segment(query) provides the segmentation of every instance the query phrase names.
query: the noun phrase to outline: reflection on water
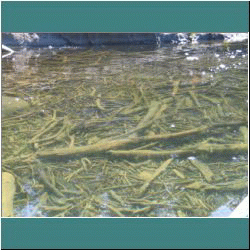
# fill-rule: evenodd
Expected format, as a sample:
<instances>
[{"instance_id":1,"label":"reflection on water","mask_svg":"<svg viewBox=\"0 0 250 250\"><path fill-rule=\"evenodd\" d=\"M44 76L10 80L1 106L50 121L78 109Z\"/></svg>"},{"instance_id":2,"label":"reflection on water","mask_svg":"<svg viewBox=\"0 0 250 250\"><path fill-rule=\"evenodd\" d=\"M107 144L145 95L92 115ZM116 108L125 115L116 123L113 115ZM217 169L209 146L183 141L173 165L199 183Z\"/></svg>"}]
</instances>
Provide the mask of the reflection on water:
<instances>
[{"instance_id":1,"label":"reflection on water","mask_svg":"<svg viewBox=\"0 0 250 250\"><path fill-rule=\"evenodd\" d=\"M94 49L65 48L55 49L20 50L11 57L2 59L2 95L10 97L18 97L30 104L28 110L15 109L5 115L2 120L2 170L12 173L16 179L16 192L14 200L15 215L21 217L52 217L114 217L118 216L135 217L198 217L215 216L213 212L228 203L232 210L247 193L248 177L247 155L248 141L248 95L247 72L248 64L247 43L236 43L232 44L183 44L156 48L136 46L132 47L102 47Z\"/></svg>"}]
</instances>

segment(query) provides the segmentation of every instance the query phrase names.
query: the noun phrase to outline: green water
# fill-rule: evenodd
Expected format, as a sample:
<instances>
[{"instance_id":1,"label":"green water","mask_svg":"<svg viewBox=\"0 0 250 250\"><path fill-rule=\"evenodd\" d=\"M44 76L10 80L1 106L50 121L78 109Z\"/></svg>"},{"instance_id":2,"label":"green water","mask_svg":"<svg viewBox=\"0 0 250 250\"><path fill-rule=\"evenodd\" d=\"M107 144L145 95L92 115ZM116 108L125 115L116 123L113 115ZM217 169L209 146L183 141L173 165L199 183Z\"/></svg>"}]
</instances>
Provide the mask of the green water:
<instances>
[{"instance_id":1,"label":"green water","mask_svg":"<svg viewBox=\"0 0 250 250\"><path fill-rule=\"evenodd\" d=\"M218 208L226 204L232 210L247 193L248 175L247 132L248 122L248 65L247 42L234 44L215 44L175 45L163 48L141 47L105 47L85 49L73 48L25 50L19 50L11 57L2 59L2 96L10 98L19 98L29 104L28 110L13 109L2 116L2 170L12 173L16 180L16 192L14 200L14 214L18 217L115 217L119 216L132 217L172 217L176 216L197 217L207 217ZM92 144L91 150L75 153L71 151ZM158 171L165 161L170 158L174 159L164 170ZM183 135L165 139L161 135L174 134L185 131ZM128 143L107 147L111 143L127 139ZM197 160L205 170L194 165L193 159ZM56 154L59 149L63 150L63 154ZM200 132L189 132L201 128Z\"/></svg>"}]
</instances>

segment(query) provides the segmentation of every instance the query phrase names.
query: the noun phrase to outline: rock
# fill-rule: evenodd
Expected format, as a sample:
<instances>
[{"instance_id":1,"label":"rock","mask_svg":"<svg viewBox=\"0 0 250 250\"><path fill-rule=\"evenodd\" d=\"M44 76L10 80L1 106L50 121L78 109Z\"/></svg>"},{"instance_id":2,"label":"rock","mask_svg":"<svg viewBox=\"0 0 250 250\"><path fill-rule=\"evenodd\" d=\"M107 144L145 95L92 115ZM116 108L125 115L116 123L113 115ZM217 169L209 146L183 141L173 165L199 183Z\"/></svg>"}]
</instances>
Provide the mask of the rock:
<instances>
[{"instance_id":1,"label":"rock","mask_svg":"<svg viewBox=\"0 0 250 250\"><path fill-rule=\"evenodd\" d=\"M188 33L158 33L157 36L158 40L161 45L167 44L171 44L188 43L190 42L190 38Z\"/></svg>"},{"instance_id":2,"label":"rock","mask_svg":"<svg viewBox=\"0 0 250 250\"><path fill-rule=\"evenodd\" d=\"M12 115L18 112L20 112L26 110L30 107L29 103L17 97L14 97L2 96L2 115L3 117Z\"/></svg>"},{"instance_id":3,"label":"rock","mask_svg":"<svg viewBox=\"0 0 250 250\"><path fill-rule=\"evenodd\" d=\"M91 43L89 37L89 33L60 33L61 37L66 41L67 41L67 44L71 46L84 46L91 45Z\"/></svg>"},{"instance_id":4,"label":"rock","mask_svg":"<svg viewBox=\"0 0 250 250\"><path fill-rule=\"evenodd\" d=\"M12 33L2 33L2 43L6 45L7 46L19 46L21 44L20 41L16 40L13 36Z\"/></svg>"},{"instance_id":5,"label":"rock","mask_svg":"<svg viewBox=\"0 0 250 250\"><path fill-rule=\"evenodd\" d=\"M82 47L88 46L113 45L159 45L164 46L164 44L183 44L193 42L199 43L202 42L216 41L220 42L227 41L231 42L240 41L244 41L248 39L248 33L185 33L2 33L2 43L7 46L22 46L30 48L37 47L61 47L68 46L75 47L73 46Z\"/></svg>"},{"instance_id":6,"label":"rock","mask_svg":"<svg viewBox=\"0 0 250 250\"><path fill-rule=\"evenodd\" d=\"M178 42L179 41L177 33L160 33L158 36L159 39L161 43L169 44Z\"/></svg>"},{"instance_id":7,"label":"rock","mask_svg":"<svg viewBox=\"0 0 250 250\"><path fill-rule=\"evenodd\" d=\"M99 44L108 45L126 44L135 45L153 45L157 43L156 36L154 33L89 33L88 36L90 40L91 44L96 45L101 45Z\"/></svg>"},{"instance_id":8,"label":"rock","mask_svg":"<svg viewBox=\"0 0 250 250\"><path fill-rule=\"evenodd\" d=\"M57 47L69 46L71 45L67 39L64 39L64 38L61 33L38 33L38 39L37 39L31 43L27 44L28 45L32 47L50 47L48 46Z\"/></svg>"},{"instance_id":9,"label":"rock","mask_svg":"<svg viewBox=\"0 0 250 250\"><path fill-rule=\"evenodd\" d=\"M197 41L201 42L216 41L222 41L224 40L224 36L222 34L218 33L203 33L195 35L197 36Z\"/></svg>"},{"instance_id":10,"label":"rock","mask_svg":"<svg viewBox=\"0 0 250 250\"><path fill-rule=\"evenodd\" d=\"M156 37L156 33L3 33L2 38L2 42L7 46L20 46L20 45L28 47L46 47L50 46L54 47L71 46L77 46L100 45L116 45L120 44L141 45L153 45L157 43Z\"/></svg>"},{"instance_id":11,"label":"rock","mask_svg":"<svg viewBox=\"0 0 250 250\"><path fill-rule=\"evenodd\" d=\"M19 46L21 45L27 47L46 47L50 46L55 47L60 47L68 45L70 45L68 41L63 38L60 33L3 33L2 35L2 39L3 43L7 46Z\"/></svg>"}]
</instances>

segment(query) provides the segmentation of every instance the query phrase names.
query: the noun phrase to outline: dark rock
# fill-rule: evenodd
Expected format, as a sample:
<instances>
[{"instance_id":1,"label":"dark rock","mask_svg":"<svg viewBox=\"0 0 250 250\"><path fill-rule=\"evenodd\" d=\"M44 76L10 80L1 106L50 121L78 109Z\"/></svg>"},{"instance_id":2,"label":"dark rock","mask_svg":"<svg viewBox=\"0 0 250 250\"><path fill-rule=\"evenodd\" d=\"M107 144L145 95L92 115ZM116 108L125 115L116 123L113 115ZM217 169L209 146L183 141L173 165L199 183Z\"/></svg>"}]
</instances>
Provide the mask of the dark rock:
<instances>
[{"instance_id":1,"label":"dark rock","mask_svg":"<svg viewBox=\"0 0 250 250\"><path fill-rule=\"evenodd\" d=\"M155 33L3 33L2 38L3 43L7 46L18 46L20 45L28 47L46 47L50 46L54 47L71 46L76 46L99 45L116 45L120 44L141 45L153 45L157 43L156 37Z\"/></svg>"},{"instance_id":2,"label":"dark rock","mask_svg":"<svg viewBox=\"0 0 250 250\"><path fill-rule=\"evenodd\" d=\"M153 45L157 44L156 34L154 33L130 33L128 34L129 38L129 42L132 44L136 44L139 45L137 44L148 45Z\"/></svg>"},{"instance_id":3,"label":"dark rock","mask_svg":"<svg viewBox=\"0 0 250 250\"><path fill-rule=\"evenodd\" d=\"M20 41L16 40L11 33L2 33L2 44L3 44L7 46L19 46L21 44Z\"/></svg>"},{"instance_id":4,"label":"dark rock","mask_svg":"<svg viewBox=\"0 0 250 250\"><path fill-rule=\"evenodd\" d=\"M89 38L89 33L62 33L60 34L63 39L68 42L69 45L74 46L86 46L91 44L91 42Z\"/></svg>"},{"instance_id":5,"label":"dark rock","mask_svg":"<svg viewBox=\"0 0 250 250\"><path fill-rule=\"evenodd\" d=\"M37 34L39 38L32 42L26 45L28 45L32 47L46 47L50 46L55 47L70 46L70 44L67 39L64 39L63 36L59 33L37 33Z\"/></svg>"},{"instance_id":6,"label":"dark rock","mask_svg":"<svg viewBox=\"0 0 250 250\"><path fill-rule=\"evenodd\" d=\"M219 33L199 33L195 34L195 39L192 34L186 33L2 33L2 43L7 46L14 46L37 47L46 47L50 46L54 47L73 46L87 46L92 45L96 46L105 45L118 45L122 44L133 45L142 45L171 44L191 42L194 39L199 42L216 41L224 41L224 35Z\"/></svg>"},{"instance_id":7,"label":"dark rock","mask_svg":"<svg viewBox=\"0 0 250 250\"><path fill-rule=\"evenodd\" d=\"M7 46L20 46L20 45L28 47L45 47L50 46L55 47L59 47L68 45L68 41L63 38L60 33L2 33L2 43Z\"/></svg>"},{"instance_id":8,"label":"dark rock","mask_svg":"<svg viewBox=\"0 0 250 250\"><path fill-rule=\"evenodd\" d=\"M90 40L91 44L96 45L102 45L100 44L107 45L128 44L139 45L152 45L157 43L156 37L155 33L89 33L88 36Z\"/></svg>"},{"instance_id":9,"label":"dark rock","mask_svg":"<svg viewBox=\"0 0 250 250\"><path fill-rule=\"evenodd\" d=\"M161 33L157 35L159 36L158 37L161 43L169 44L170 43L175 43L179 42L179 38L177 34L175 33Z\"/></svg>"},{"instance_id":10,"label":"dark rock","mask_svg":"<svg viewBox=\"0 0 250 250\"><path fill-rule=\"evenodd\" d=\"M201 42L214 41L222 41L224 40L224 36L222 34L216 33L206 33L202 34L197 34L197 41Z\"/></svg>"}]
</instances>

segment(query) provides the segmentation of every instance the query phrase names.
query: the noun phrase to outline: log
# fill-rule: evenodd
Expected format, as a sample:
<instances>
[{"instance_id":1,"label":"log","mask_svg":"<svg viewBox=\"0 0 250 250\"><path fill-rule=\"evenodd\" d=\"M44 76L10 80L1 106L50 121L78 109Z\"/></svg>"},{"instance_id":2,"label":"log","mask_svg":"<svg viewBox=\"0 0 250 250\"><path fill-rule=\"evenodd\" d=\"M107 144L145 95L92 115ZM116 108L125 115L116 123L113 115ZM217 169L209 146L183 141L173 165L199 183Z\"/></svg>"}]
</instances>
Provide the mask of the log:
<instances>
[{"instance_id":1,"label":"log","mask_svg":"<svg viewBox=\"0 0 250 250\"><path fill-rule=\"evenodd\" d=\"M218 127L225 126L225 124L215 124L210 126L202 126L197 128L175 133L167 133L149 136L137 137L132 138L120 139L115 140L111 138L104 139L97 143L89 145L78 147L63 148L53 149L42 151L36 153L36 157L40 158L61 157L70 157L80 155L84 155L103 152L120 148L126 146L130 144L137 144L143 142L150 142L164 140L172 139L181 138L195 134L204 133L209 129ZM157 151L143 150L142 155L146 153L147 156L169 155L174 154L183 154L192 153L194 150L199 153L202 152L212 152L216 151L220 152L237 151L248 151L248 144L208 144L202 143L197 146L190 149L177 150L165 151ZM133 150L133 153L130 149L130 151L121 153L134 155L141 154L139 150ZM112 151L111 154L118 154L119 152ZM234 123L228 124L228 126L236 124Z\"/></svg>"},{"instance_id":2,"label":"log","mask_svg":"<svg viewBox=\"0 0 250 250\"><path fill-rule=\"evenodd\" d=\"M15 191L15 179L13 175L7 172L3 172L2 175L2 217L13 217L13 202Z\"/></svg>"},{"instance_id":3,"label":"log","mask_svg":"<svg viewBox=\"0 0 250 250\"><path fill-rule=\"evenodd\" d=\"M148 142L162 140L177 138L178 138L206 131L209 127L207 126L203 126L198 128L170 134L164 134L149 136L131 138L115 140L110 140L106 139L94 144L78 147L65 148L61 148L37 152L36 156L39 158L62 157L69 157L79 155L93 154L94 153L103 152L119 148L123 146L125 146L129 144L136 144L142 142Z\"/></svg>"},{"instance_id":4,"label":"log","mask_svg":"<svg viewBox=\"0 0 250 250\"><path fill-rule=\"evenodd\" d=\"M160 151L152 150L111 150L109 151L112 155L122 157L165 157L173 155L180 155L197 154L206 153L210 154L217 153L241 152L247 152L248 150L248 144L214 144L202 143L195 146L188 148L172 150L158 150Z\"/></svg>"}]
</instances>

